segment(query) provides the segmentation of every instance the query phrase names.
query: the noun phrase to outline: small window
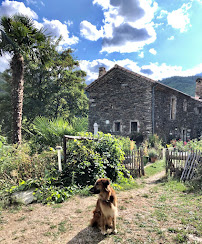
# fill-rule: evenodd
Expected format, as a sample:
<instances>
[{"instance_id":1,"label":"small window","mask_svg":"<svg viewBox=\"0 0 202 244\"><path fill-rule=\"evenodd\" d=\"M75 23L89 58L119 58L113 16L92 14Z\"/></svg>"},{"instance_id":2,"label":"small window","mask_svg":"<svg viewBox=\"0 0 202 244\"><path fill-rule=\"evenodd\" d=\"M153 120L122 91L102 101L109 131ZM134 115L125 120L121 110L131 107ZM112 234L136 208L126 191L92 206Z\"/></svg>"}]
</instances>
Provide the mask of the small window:
<instances>
[{"instance_id":1,"label":"small window","mask_svg":"<svg viewBox=\"0 0 202 244\"><path fill-rule=\"evenodd\" d=\"M171 97L170 112L170 119L175 120L176 118L176 102L177 104L176 99L177 101L176 97Z\"/></svg>"},{"instance_id":2,"label":"small window","mask_svg":"<svg viewBox=\"0 0 202 244\"><path fill-rule=\"evenodd\" d=\"M185 141L187 140L187 133L186 129L182 129L182 133L181 138L184 142Z\"/></svg>"},{"instance_id":3,"label":"small window","mask_svg":"<svg viewBox=\"0 0 202 244\"><path fill-rule=\"evenodd\" d=\"M187 112L187 101L188 100L184 99L183 104L183 111L186 112Z\"/></svg>"},{"instance_id":4,"label":"small window","mask_svg":"<svg viewBox=\"0 0 202 244\"><path fill-rule=\"evenodd\" d=\"M131 122L131 132L137 132L138 130L138 126L137 122Z\"/></svg>"},{"instance_id":5,"label":"small window","mask_svg":"<svg viewBox=\"0 0 202 244\"><path fill-rule=\"evenodd\" d=\"M198 114L202 114L202 107L196 107L195 109L195 113Z\"/></svg>"},{"instance_id":6,"label":"small window","mask_svg":"<svg viewBox=\"0 0 202 244\"><path fill-rule=\"evenodd\" d=\"M114 131L116 132L120 132L120 122L114 122Z\"/></svg>"}]
</instances>

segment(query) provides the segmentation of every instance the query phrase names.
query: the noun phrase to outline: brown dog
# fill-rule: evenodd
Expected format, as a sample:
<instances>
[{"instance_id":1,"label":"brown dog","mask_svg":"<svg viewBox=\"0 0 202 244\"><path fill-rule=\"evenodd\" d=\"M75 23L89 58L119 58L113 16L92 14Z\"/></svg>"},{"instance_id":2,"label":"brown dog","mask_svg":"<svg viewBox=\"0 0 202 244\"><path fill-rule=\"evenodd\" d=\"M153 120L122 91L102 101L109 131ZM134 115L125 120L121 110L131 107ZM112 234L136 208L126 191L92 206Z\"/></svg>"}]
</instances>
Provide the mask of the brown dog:
<instances>
[{"instance_id":1,"label":"brown dog","mask_svg":"<svg viewBox=\"0 0 202 244\"><path fill-rule=\"evenodd\" d=\"M94 194L99 194L99 198L98 198L95 210L93 212L93 218L91 221L91 226L95 226L101 229L102 234L106 234L107 228L112 228L112 233L117 233L116 226L117 206L117 199L116 194L114 190L110 185L110 181L107 179L102 178L97 180L93 188L90 189L90 192Z\"/></svg>"}]
</instances>

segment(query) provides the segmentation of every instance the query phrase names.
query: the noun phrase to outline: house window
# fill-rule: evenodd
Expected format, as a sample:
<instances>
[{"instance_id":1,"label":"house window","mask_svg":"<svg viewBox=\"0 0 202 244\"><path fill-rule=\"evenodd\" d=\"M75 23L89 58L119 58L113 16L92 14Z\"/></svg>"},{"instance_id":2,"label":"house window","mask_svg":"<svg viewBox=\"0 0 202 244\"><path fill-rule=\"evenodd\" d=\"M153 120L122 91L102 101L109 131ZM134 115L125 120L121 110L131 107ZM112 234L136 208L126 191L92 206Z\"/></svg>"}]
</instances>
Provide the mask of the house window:
<instances>
[{"instance_id":1,"label":"house window","mask_svg":"<svg viewBox=\"0 0 202 244\"><path fill-rule=\"evenodd\" d=\"M186 129L182 129L182 131L181 135L182 133L181 137L183 141L186 141L187 139L187 134Z\"/></svg>"},{"instance_id":2,"label":"house window","mask_svg":"<svg viewBox=\"0 0 202 244\"><path fill-rule=\"evenodd\" d=\"M133 121L131 123L131 132L137 132L138 130L138 123Z\"/></svg>"},{"instance_id":3,"label":"house window","mask_svg":"<svg viewBox=\"0 0 202 244\"><path fill-rule=\"evenodd\" d=\"M120 132L121 126L120 122L114 122L114 132Z\"/></svg>"},{"instance_id":4,"label":"house window","mask_svg":"<svg viewBox=\"0 0 202 244\"><path fill-rule=\"evenodd\" d=\"M184 99L183 104L183 111L186 112L187 112L187 101L188 100Z\"/></svg>"},{"instance_id":5,"label":"house window","mask_svg":"<svg viewBox=\"0 0 202 244\"><path fill-rule=\"evenodd\" d=\"M195 109L195 113L198 114L202 114L202 107L196 107Z\"/></svg>"},{"instance_id":6,"label":"house window","mask_svg":"<svg viewBox=\"0 0 202 244\"><path fill-rule=\"evenodd\" d=\"M202 107L198 107L198 114L202 114Z\"/></svg>"},{"instance_id":7,"label":"house window","mask_svg":"<svg viewBox=\"0 0 202 244\"><path fill-rule=\"evenodd\" d=\"M177 105L176 99L177 101L176 97L171 97L170 112L170 119L175 120L176 118L176 103Z\"/></svg>"}]
</instances>

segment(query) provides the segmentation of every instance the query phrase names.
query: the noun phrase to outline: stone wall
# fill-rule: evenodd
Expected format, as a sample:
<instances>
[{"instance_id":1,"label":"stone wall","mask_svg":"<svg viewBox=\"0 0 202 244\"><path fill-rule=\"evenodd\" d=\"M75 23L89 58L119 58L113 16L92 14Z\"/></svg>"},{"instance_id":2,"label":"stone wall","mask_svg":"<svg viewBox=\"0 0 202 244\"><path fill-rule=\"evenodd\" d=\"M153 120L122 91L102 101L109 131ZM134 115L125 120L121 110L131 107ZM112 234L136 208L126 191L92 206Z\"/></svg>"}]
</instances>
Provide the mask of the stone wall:
<instances>
[{"instance_id":1,"label":"stone wall","mask_svg":"<svg viewBox=\"0 0 202 244\"><path fill-rule=\"evenodd\" d=\"M117 135L128 136L134 139L138 135L143 135L144 138L153 133L157 134L166 142L173 138L186 140L198 137L202 134L202 102L174 89L168 87L158 82L153 81L147 78L127 70L118 66L115 66L86 89L89 95L89 131L93 132L93 126L95 122L99 125L98 129L103 132ZM131 122L137 122L138 128L138 133L131 133ZM120 131L116 132L114 126L115 122L120 122Z\"/></svg>"},{"instance_id":2,"label":"stone wall","mask_svg":"<svg viewBox=\"0 0 202 244\"><path fill-rule=\"evenodd\" d=\"M185 137L184 139L186 140L198 137L202 132L202 113L201 109L197 109L202 106L202 102L198 101L187 95L161 85L157 85L154 89L155 89L155 110L154 114L155 114L154 120L155 122L154 133L157 133L164 141L168 141L173 138L177 138L177 139ZM176 99L176 115L175 119L171 119L171 101L172 97Z\"/></svg>"},{"instance_id":3,"label":"stone wall","mask_svg":"<svg viewBox=\"0 0 202 244\"><path fill-rule=\"evenodd\" d=\"M130 74L119 69L113 69L104 76L93 86L88 89L89 95L89 131L93 132L93 125L96 121L99 127L99 131L126 136L131 136L130 127L131 121L138 121L138 129L139 133L146 136L152 133L151 112L151 98L152 94L151 92L152 86L151 82L143 79ZM115 121L120 122L121 126L121 132L115 132L113 127Z\"/></svg>"}]
</instances>

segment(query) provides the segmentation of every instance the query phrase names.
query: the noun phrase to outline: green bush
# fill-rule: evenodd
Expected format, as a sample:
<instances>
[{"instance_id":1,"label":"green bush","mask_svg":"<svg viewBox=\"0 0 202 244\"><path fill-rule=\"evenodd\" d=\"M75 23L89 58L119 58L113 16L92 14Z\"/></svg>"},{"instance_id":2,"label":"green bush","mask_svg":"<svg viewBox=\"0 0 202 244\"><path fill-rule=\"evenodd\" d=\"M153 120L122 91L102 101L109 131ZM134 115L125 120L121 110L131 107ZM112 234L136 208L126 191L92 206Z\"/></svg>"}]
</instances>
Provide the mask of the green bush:
<instances>
[{"instance_id":1,"label":"green bush","mask_svg":"<svg viewBox=\"0 0 202 244\"><path fill-rule=\"evenodd\" d=\"M110 134L104 134L100 132L97 137L98 139L99 140L94 142L94 148L95 152L99 153L102 158L104 159L103 162L104 167L106 172L106 177L112 179L110 180L115 181L119 178L119 173L124 171L127 176L128 172L122 164L122 162L124 159L124 155L123 144L121 140L115 137Z\"/></svg>"},{"instance_id":2,"label":"green bush","mask_svg":"<svg viewBox=\"0 0 202 244\"><path fill-rule=\"evenodd\" d=\"M55 151L44 151L39 154L38 153L32 154L31 150L28 144L25 143L19 146L15 145L5 145L1 146L0 165L0 200L2 200L4 196L8 196L15 191L22 191L33 187L37 187L35 194L37 201L45 203L52 202L58 203L64 201L72 195L78 192L86 195L88 186L93 184L99 177L107 177L113 182L124 182L125 176L130 178L130 174L121 163L124 159L124 152L123 147L128 139L124 140L108 134L99 133L95 140L72 140L67 143L67 160L66 164L63 164L63 169L62 173L58 172L57 155ZM82 133L81 136L89 137L93 137L92 133ZM128 186L131 181L127 181Z\"/></svg>"},{"instance_id":3,"label":"green bush","mask_svg":"<svg viewBox=\"0 0 202 244\"><path fill-rule=\"evenodd\" d=\"M199 191L197 190L202 191L202 163L201 161L196 169L196 171L194 177L190 180L189 184L193 189L194 190Z\"/></svg>"},{"instance_id":4,"label":"green bush","mask_svg":"<svg viewBox=\"0 0 202 244\"><path fill-rule=\"evenodd\" d=\"M125 176L129 176L129 173L121 163L124 159L124 152L122 149L122 142L117 138L109 134L98 133L100 134L95 138L98 140L78 140L70 141L67 146L67 152L66 154L67 158L67 163L63 166L62 181L66 187L71 183L79 185L84 186L94 183L97 179L101 177L105 177L109 178L113 181L115 181L122 176L121 172L124 172ZM84 133L80 135L90 138L94 136L90 133Z\"/></svg>"},{"instance_id":5,"label":"green bush","mask_svg":"<svg viewBox=\"0 0 202 244\"><path fill-rule=\"evenodd\" d=\"M67 154L67 162L63 167L63 171L61 177L62 182L65 186L69 186L70 184L74 184L83 186L90 185L94 184L97 178L104 177L105 173L103 163L101 156L92 149L88 144L92 143L92 141L88 143L89 142L84 142L76 140L75 140L68 143L67 151L66 156Z\"/></svg>"},{"instance_id":6,"label":"green bush","mask_svg":"<svg viewBox=\"0 0 202 244\"><path fill-rule=\"evenodd\" d=\"M137 150L137 147L135 141L131 141L129 137L122 137L120 136L116 138L120 141L120 142L122 145L121 147L125 154L126 153L130 153L131 150L135 150L133 151ZM131 144L133 144L133 149L131 149Z\"/></svg>"},{"instance_id":7,"label":"green bush","mask_svg":"<svg viewBox=\"0 0 202 244\"><path fill-rule=\"evenodd\" d=\"M21 146L13 145L14 146L9 145L5 146L1 152L0 163L0 176L1 182L0 189L4 182L10 182L11 185L17 185L21 182L30 179L41 179L43 182L50 171L52 175L56 172L57 164L57 154L53 151L45 151L40 154L35 154L31 156L30 151L28 144L22 144Z\"/></svg>"},{"instance_id":8,"label":"green bush","mask_svg":"<svg viewBox=\"0 0 202 244\"><path fill-rule=\"evenodd\" d=\"M47 150L50 147L54 147L54 148L59 145L61 146L62 144L64 134L65 135L76 135L80 132L84 132L87 130L88 126L88 122L87 118L72 118L71 124L68 120L60 117L56 119L51 119L44 117L36 117L32 124L31 125L27 125L25 119L23 128L26 132L26 136L27 138L30 142L30 146L34 152L38 151L40 152L45 149Z\"/></svg>"},{"instance_id":9,"label":"green bush","mask_svg":"<svg viewBox=\"0 0 202 244\"><path fill-rule=\"evenodd\" d=\"M158 151L157 153L156 149L152 148L153 149L150 149L148 154L149 156L149 158L157 158L158 156Z\"/></svg>"},{"instance_id":10,"label":"green bush","mask_svg":"<svg viewBox=\"0 0 202 244\"><path fill-rule=\"evenodd\" d=\"M202 141L201 139L197 140L199 139L194 139L190 140L187 142L185 142L180 139L181 140L172 140L170 145L167 145L167 147L173 147L178 150L183 151L198 150L202 151Z\"/></svg>"}]
</instances>

